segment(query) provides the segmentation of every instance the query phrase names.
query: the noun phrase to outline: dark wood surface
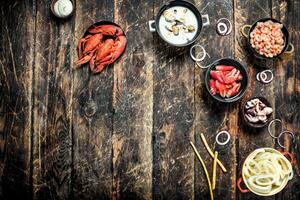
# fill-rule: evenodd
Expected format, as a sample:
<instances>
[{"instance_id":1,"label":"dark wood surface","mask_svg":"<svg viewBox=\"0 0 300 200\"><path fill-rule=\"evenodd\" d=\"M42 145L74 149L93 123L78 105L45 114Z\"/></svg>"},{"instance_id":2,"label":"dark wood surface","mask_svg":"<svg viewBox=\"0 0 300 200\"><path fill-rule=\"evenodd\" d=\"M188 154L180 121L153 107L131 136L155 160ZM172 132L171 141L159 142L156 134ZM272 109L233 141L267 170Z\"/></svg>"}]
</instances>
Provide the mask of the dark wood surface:
<instances>
[{"instance_id":1,"label":"dark wood surface","mask_svg":"<svg viewBox=\"0 0 300 200\"><path fill-rule=\"evenodd\" d=\"M241 165L249 153L259 147L271 147L278 148L267 133L267 129L256 130L250 129L244 125L239 110L241 103L250 96L263 95L268 99L275 109L272 117L282 119L287 129L292 130L300 142L300 61L299 56L300 0L197 0L193 1L202 14L209 14L211 25L203 28L200 38L194 43L203 45L211 57L205 60L206 64L225 56L235 58L245 65L249 74L249 87L243 99L237 103L226 105L213 101L206 91L204 84L204 70L197 68L189 56L189 48L174 48L165 43L155 34L148 31L148 20L153 19L165 0L114 0L75 1L76 11L72 17L66 20L59 20L50 13L50 0L8 0L0 2L0 87L0 199L200 199L209 199L209 192L204 173L190 146L189 141L195 142L211 173L212 159L208 156L199 136L200 131L204 133L210 146L219 151L219 157L229 171L224 174L218 168L217 177L217 188L214 192L216 199L300 199L300 152L299 141L293 146L286 140L290 151L296 155L296 162L294 168L295 175L282 192L272 197L262 198L250 193L242 194L236 189L236 182L241 174ZM71 69L77 59L76 46L83 33L91 24L101 20L109 20L120 24L126 32L128 43L126 52L120 60L97 75L93 75L86 66L76 70ZM285 56L270 62L257 62L246 48L245 40L239 31L240 27L265 17L273 17L283 22L288 28L295 51L294 56ZM231 34L225 37L218 36L215 30L216 21L223 17L230 19L234 28ZM265 66L271 68L275 75L275 80L266 86L255 81L255 74ZM215 136L219 130L228 130L231 134L230 144L223 148L215 144Z\"/></svg>"}]
</instances>

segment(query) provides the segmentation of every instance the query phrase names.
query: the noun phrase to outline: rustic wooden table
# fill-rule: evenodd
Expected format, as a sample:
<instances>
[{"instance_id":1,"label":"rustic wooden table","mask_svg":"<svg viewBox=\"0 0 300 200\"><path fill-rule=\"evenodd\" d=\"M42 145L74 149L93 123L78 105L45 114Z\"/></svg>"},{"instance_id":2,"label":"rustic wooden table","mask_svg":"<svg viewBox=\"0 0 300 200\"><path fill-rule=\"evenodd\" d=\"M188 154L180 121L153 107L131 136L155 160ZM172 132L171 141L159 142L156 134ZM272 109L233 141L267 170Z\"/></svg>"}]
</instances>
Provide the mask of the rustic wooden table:
<instances>
[{"instance_id":1,"label":"rustic wooden table","mask_svg":"<svg viewBox=\"0 0 300 200\"><path fill-rule=\"evenodd\" d=\"M300 151L299 143L293 147L286 141L290 151L295 153L297 162L294 167L295 176L280 194L267 198L262 198L250 193L242 194L236 189L236 182L241 173L242 162L250 152L260 147L277 147L273 142L266 129L256 130L245 127L239 111L241 102L229 105L214 102L209 96L204 87L204 70L197 68L189 56L189 48L176 49L161 41L157 35L149 32L147 22L152 19L165 1L129 0L76 0L76 13L67 20L61 21L52 16L49 9L49 0L9 0L1 2L0 67L1 86L0 91L1 110L0 115L0 199L182 199L209 199L209 193L204 173L190 146L189 141L194 141L211 172L212 159L208 155L199 137L200 132L204 133L210 145L220 151L219 156L228 170L225 175L218 169L217 188L214 193L217 199L300 199ZM203 28L201 35L196 43L204 46L211 57L204 62L209 62L222 57L232 57L244 64L248 70L250 81L249 87L243 100L255 95L263 95L269 100L275 109L273 116L283 120L287 129L294 131L299 142L300 118L300 85L299 54L300 2L296 0L235 0L231 1L217 0L196 0L194 2L202 14L209 14L211 25ZM76 48L77 42L84 32L92 23L101 20L114 21L122 26L127 33L128 43L126 54L118 62L96 75L92 75L86 66L76 70L71 69L77 59ZM280 20L288 27L295 50L294 56L287 57L268 63L257 62L245 48L245 40L239 32L240 27L265 17L272 17ZM225 37L218 36L215 30L215 22L222 17L230 19L234 26L232 33ZM254 80L256 73L264 66L271 67L275 75L275 80L266 86ZM231 134L230 144L224 149L215 144L216 133L221 130L228 130Z\"/></svg>"}]
</instances>

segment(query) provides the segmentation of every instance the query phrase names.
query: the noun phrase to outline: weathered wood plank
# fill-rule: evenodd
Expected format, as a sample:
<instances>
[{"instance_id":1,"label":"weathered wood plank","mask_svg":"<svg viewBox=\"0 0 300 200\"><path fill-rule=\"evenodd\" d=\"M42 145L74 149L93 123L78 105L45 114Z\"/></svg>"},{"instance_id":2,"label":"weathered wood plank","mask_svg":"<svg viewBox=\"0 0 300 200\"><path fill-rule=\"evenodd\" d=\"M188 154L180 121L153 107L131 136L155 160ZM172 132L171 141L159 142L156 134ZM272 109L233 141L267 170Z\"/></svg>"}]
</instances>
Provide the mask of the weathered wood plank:
<instances>
[{"instance_id":1,"label":"weathered wood plank","mask_svg":"<svg viewBox=\"0 0 300 200\"><path fill-rule=\"evenodd\" d=\"M299 165L300 167L300 154L299 143L300 139L299 135L300 125L300 114L299 116L300 106L300 73L299 66L300 62L297 56L300 52L299 45L300 14L299 16L300 5L300 1L288 1L274 0L272 3L272 16L285 24L289 31L291 43L295 45L295 51L293 56L285 56L276 63L276 77L275 86L276 112L276 117L281 119L284 123L286 128L294 132L297 137L297 141L296 146L291 145L287 136L285 139L289 147L288 150L294 153L296 157L296 161L294 168L295 175L282 192L276 196L276 199L300 199L300 180L299 176L300 172Z\"/></svg>"},{"instance_id":2,"label":"weathered wood plank","mask_svg":"<svg viewBox=\"0 0 300 200\"><path fill-rule=\"evenodd\" d=\"M99 74L93 75L89 69L87 64L78 69L74 72L73 87L73 148L74 170L72 175L73 195L73 199L111 199L112 193L112 102L113 78L113 66L107 67L104 71ZM77 43L84 33L87 28L95 22L103 20L113 21L114 9L114 1L109 0L97 1L86 1L76 0L75 30L73 43L77 45ZM72 54L75 60L77 60L77 54L74 47Z\"/></svg>"},{"instance_id":3,"label":"weathered wood plank","mask_svg":"<svg viewBox=\"0 0 300 200\"><path fill-rule=\"evenodd\" d=\"M193 124L194 118L194 68L193 63L189 57L189 48L176 48L170 46L160 39L158 35L154 33L154 45L153 90L153 135L153 195L154 199L194 199L194 154L189 143L190 140L193 140L194 130ZM166 1L156 0L154 4L154 17L158 12L160 8Z\"/></svg>"},{"instance_id":4,"label":"weathered wood plank","mask_svg":"<svg viewBox=\"0 0 300 200\"><path fill-rule=\"evenodd\" d=\"M49 1L37 1L36 26L36 36L33 90L33 147L32 149L33 159L32 163L33 167L33 199L65 199L71 196L71 180L72 158L72 135L71 131L72 117L71 109L72 101L72 70L70 70L70 66L73 61L72 54L72 50L75 46L73 42L73 18L63 21L57 19L51 14Z\"/></svg>"},{"instance_id":5,"label":"weathered wood plank","mask_svg":"<svg viewBox=\"0 0 300 200\"><path fill-rule=\"evenodd\" d=\"M31 157L30 150L31 150L32 102L32 81L34 53L35 8L34 1L2 1L0 7L0 13L1 17L0 22L0 69L0 138L0 199L30 199L31 195L31 169L30 165Z\"/></svg>"},{"instance_id":6,"label":"weathered wood plank","mask_svg":"<svg viewBox=\"0 0 300 200\"><path fill-rule=\"evenodd\" d=\"M128 42L126 51L121 60L114 65L114 88L113 99L114 107L113 130L113 170L114 178L113 180L114 198L123 199L151 199L152 197L152 135L152 121L153 113L152 109L153 101L153 86L152 69L153 63L152 38L147 29L147 21L152 15L152 10L153 4L149 1L142 1L138 0L134 1L126 0L115 1L115 22L121 25L126 32Z\"/></svg>"},{"instance_id":7,"label":"weathered wood plank","mask_svg":"<svg viewBox=\"0 0 300 200\"><path fill-rule=\"evenodd\" d=\"M212 173L213 160L207 152L199 136L201 132L204 134L211 148L219 152L219 158L227 169L228 173L223 173L221 169L217 167L217 176L216 189L214 193L216 199L234 199L236 190L235 188L236 160L236 144L237 134L238 108L239 102L235 103L231 105L219 103L212 99L206 89L204 83L204 77L206 70L196 68L195 77L195 137L196 143L206 163L206 165L211 175ZM216 0L214 1L196 1L196 4L202 14L209 14L211 24L207 27L203 27L203 28L200 38L197 43L204 46L210 57L206 57L205 61L200 63L203 65L207 65L218 59L225 57L229 57L233 58L234 54L234 39L235 31L233 30L229 36L219 36L216 31L216 24L219 18L228 18L234 27L233 2L231 1L224 1ZM208 186L203 169L198 161L195 164L195 199L209 199L209 193ZM224 147L219 146L215 141L216 133L222 130L227 130L231 136L230 142Z\"/></svg>"},{"instance_id":8,"label":"weathered wood plank","mask_svg":"<svg viewBox=\"0 0 300 200\"><path fill-rule=\"evenodd\" d=\"M274 65L273 61L267 62L258 60L251 54L247 48L246 40L239 31L241 27L246 24L251 24L260 19L267 17L271 17L271 8L270 1L250 1L236 0L234 5L235 25L235 29L236 33L235 38L235 54L236 58L246 65L248 70L249 80L248 90L247 91L244 98L244 101L253 96L263 96L268 99L274 108L275 104L274 95L274 82L267 85L264 85L256 81L256 73L266 68L267 67L272 69ZM237 148L238 150L237 159L238 157L238 167L237 178L241 176L242 164L246 157L254 150L261 147L273 147L274 145L271 137L267 133L267 129L261 129L257 130L248 127L244 125L242 116L240 114L239 118L238 131L238 137L239 139ZM257 198L257 196L251 193L247 194L241 194L237 189L237 199L250 199ZM261 199L274 199L274 197L266 197L268 198L258 197Z\"/></svg>"}]
</instances>

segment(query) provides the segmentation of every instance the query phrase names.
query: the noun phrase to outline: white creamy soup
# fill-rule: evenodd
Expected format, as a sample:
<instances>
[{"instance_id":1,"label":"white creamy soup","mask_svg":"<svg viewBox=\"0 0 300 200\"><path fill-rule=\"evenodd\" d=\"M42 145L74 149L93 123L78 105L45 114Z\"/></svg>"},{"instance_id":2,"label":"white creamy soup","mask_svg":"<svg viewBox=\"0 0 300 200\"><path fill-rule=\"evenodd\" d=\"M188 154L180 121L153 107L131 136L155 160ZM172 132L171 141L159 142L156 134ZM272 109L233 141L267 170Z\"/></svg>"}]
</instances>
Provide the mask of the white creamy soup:
<instances>
[{"instance_id":1,"label":"white creamy soup","mask_svg":"<svg viewBox=\"0 0 300 200\"><path fill-rule=\"evenodd\" d=\"M164 11L159 20L159 27L162 37L167 41L175 45L182 45L186 44L194 38L197 32L198 28L198 21L194 13L189 9L185 7L181 6L174 6Z\"/></svg>"}]
</instances>

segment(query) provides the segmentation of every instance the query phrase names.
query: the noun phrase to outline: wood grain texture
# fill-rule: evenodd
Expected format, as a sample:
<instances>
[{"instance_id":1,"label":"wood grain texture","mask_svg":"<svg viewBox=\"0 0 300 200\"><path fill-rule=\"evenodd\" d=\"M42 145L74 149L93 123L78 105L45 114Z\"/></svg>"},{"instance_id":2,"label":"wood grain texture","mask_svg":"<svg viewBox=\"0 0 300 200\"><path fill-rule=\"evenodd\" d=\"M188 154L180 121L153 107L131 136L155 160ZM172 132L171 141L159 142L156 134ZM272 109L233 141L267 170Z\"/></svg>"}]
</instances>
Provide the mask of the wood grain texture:
<instances>
[{"instance_id":1,"label":"wood grain texture","mask_svg":"<svg viewBox=\"0 0 300 200\"><path fill-rule=\"evenodd\" d=\"M114 66L114 78L113 101L114 114L113 123L113 177L114 199L152 199L152 146L153 94L153 80L152 75L153 65L152 36L148 30L147 23L148 19L152 16L152 5L151 1L135 0L137 1L123 0L121 1L115 1L115 22L121 25L125 31L128 41L126 51L122 58Z\"/></svg>"},{"instance_id":2,"label":"wood grain texture","mask_svg":"<svg viewBox=\"0 0 300 200\"><path fill-rule=\"evenodd\" d=\"M168 45L160 39L156 33L154 33L154 45L153 96L153 150L153 195L154 199L194 199L194 154L189 143L190 140L193 140L194 130L193 126L194 116L194 68L193 63L189 57L189 53L188 48L176 48ZM157 14L164 1L156 1L154 3L154 16Z\"/></svg>"},{"instance_id":3,"label":"wood grain texture","mask_svg":"<svg viewBox=\"0 0 300 200\"><path fill-rule=\"evenodd\" d=\"M33 139L33 148L32 152L33 156L33 187L34 199L67 199L71 194L71 180L72 158L72 134L71 132L72 116L70 111L72 103L72 72L70 68L73 58L71 51L74 47L72 29L73 31L73 24L72 20L68 22L59 21L49 12L50 8L49 1L36 1L36 21L35 54L33 78Z\"/></svg>"},{"instance_id":4,"label":"wood grain texture","mask_svg":"<svg viewBox=\"0 0 300 200\"><path fill-rule=\"evenodd\" d=\"M248 1L236 0L234 5L235 23L235 28L236 32L235 39L235 55L237 59L246 65L249 77L249 82L248 89L243 100L243 101L247 101L248 98L255 96L263 96L269 100L275 111L276 110L274 96L274 82L267 85L264 85L256 80L256 73L267 68L273 69L274 65L274 61L266 61L255 58L248 48L246 39L240 32L241 27L246 24L251 24L262 18L271 17L271 1ZM274 147L272 139L267 132L267 129L254 129L246 126L243 122L243 118L241 116L238 124L238 138L239 138L237 146L238 152L237 156L238 160L238 164L237 179L241 176L242 165L248 154L254 150L261 147ZM237 199L252 199L258 197L252 193L250 193L245 195L237 191ZM259 197L262 199L274 199L274 197L265 197L267 198ZM273 116L276 114L273 111Z\"/></svg>"},{"instance_id":5,"label":"wood grain texture","mask_svg":"<svg viewBox=\"0 0 300 200\"><path fill-rule=\"evenodd\" d=\"M31 175L31 150L32 102L32 68L34 56L35 15L35 7L34 2L28 1L6 1L1 3L0 10L1 19L0 20L1 31L0 38L0 88L0 141L0 199L30 199L32 194L31 190L32 186ZM21 21L24 23L15 23Z\"/></svg>"},{"instance_id":6,"label":"wood grain texture","mask_svg":"<svg viewBox=\"0 0 300 200\"><path fill-rule=\"evenodd\" d=\"M214 192L215 199L268 199L289 200L300 199L300 152L299 147L300 113L300 88L299 55L300 2L288 0L202 0L193 0L202 15L209 14L211 25L203 28L200 36L196 43L204 46L210 56L201 64L206 65L221 57L231 57L240 61L248 70L250 83L246 94L242 100L229 106L213 101L204 87L204 70L197 68L189 56L189 48L174 48L162 41L157 34L148 32L148 21L154 18L166 0L96 0L92 1L74 0L76 9L73 16L65 20L59 20L52 15L50 9L50 0L38 0L17 1L9 0L0 2L0 185L0 200L17 199L166 199L209 199L209 193L204 173L188 142L193 141L204 160L211 175L213 161L207 153L198 135L203 132L213 150L219 151L219 156L228 171L225 175L218 167L217 176L217 188ZM295 177L288 184L284 191L275 196L263 198L250 193L242 195L236 188L236 180L241 174L241 165L249 153L259 147L274 147L278 149L269 136L266 129L254 130L245 126L239 112L241 103L249 98L258 95L264 95L276 109L272 116L284 120L285 128L294 132L298 139L294 147L286 136L285 143L296 158L294 165ZM119 60L99 74L93 75L86 64L77 70L72 69L77 58L76 46L86 29L93 23L102 20L113 21L121 25L127 34L128 44L125 54ZM273 17L283 22L289 30L291 41L295 46L294 56L284 56L277 60L269 62L263 62L253 58L247 49L245 40L239 32L240 27L245 24L251 24L262 17ZM215 29L217 19L225 17L232 21L234 28L232 33L225 37L218 36ZM271 84L263 85L255 81L255 73L269 67L274 73L275 79ZM231 135L230 144L223 148L215 144L216 133L221 130L228 130Z\"/></svg>"},{"instance_id":7,"label":"wood grain texture","mask_svg":"<svg viewBox=\"0 0 300 200\"><path fill-rule=\"evenodd\" d=\"M196 66L195 79L195 136L196 144L202 156L206 162L206 166L211 176L212 174L213 159L209 155L206 150L203 143L200 139L200 133L204 134L210 147L219 152L219 158L229 172L223 173L220 168L217 168L217 177L216 189L214 193L216 199L231 199L235 198L236 162L236 148L237 124L237 110L239 103L233 104L232 105L219 103L212 99L204 85L205 78L204 78L206 70L200 69ZM203 27L200 37L197 43L203 46L206 50L210 57L207 57L204 62L199 63L204 66L210 64L216 60L221 58L228 57L234 58L234 29L229 36L219 36L216 31L216 24L219 18L227 18L232 21L234 21L233 10L233 5L231 1L223 1L217 0L213 1L196 1L196 4L203 15L208 13L211 25L207 27ZM199 162L196 160L195 167L195 198L209 199L209 192L207 182L202 168ZM226 130L230 132L231 138L230 143L223 147L216 144L215 139L217 132L222 130Z\"/></svg>"},{"instance_id":8,"label":"wood grain texture","mask_svg":"<svg viewBox=\"0 0 300 200\"><path fill-rule=\"evenodd\" d=\"M112 195L112 114L113 65L108 67L100 74L94 75L89 70L88 63L80 68L74 71L73 88L73 161L74 167L72 176L73 196L74 199L111 199ZM108 0L100 1L82 1L80 0L76 2L75 26L74 39L74 44L77 44L79 40L82 36L86 29L94 23L103 20L113 21L114 11L114 6L113 1ZM78 59L76 52L74 47L72 53L74 60Z\"/></svg>"},{"instance_id":9,"label":"wood grain texture","mask_svg":"<svg viewBox=\"0 0 300 200\"><path fill-rule=\"evenodd\" d=\"M289 151L293 152L296 157L296 162L294 165L294 170L295 176L282 193L276 195L276 199L300 199L300 192L298 188L300 188L300 171L299 167L300 161L299 152L300 154L299 143L300 139L299 135L300 125L300 117L299 113L300 109L300 75L299 66L300 62L298 57L300 50L298 45L299 43L300 16L298 11L300 8L300 1L288 1L276 0L272 2L272 17L273 17L279 20L288 28L290 36L290 42L295 45L295 51L293 56L286 55L276 62L276 75L275 89L276 113L276 117L282 120L285 124L284 128L290 130L295 133L297 142L292 145L288 136L284 138Z\"/></svg>"}]
</instances>

